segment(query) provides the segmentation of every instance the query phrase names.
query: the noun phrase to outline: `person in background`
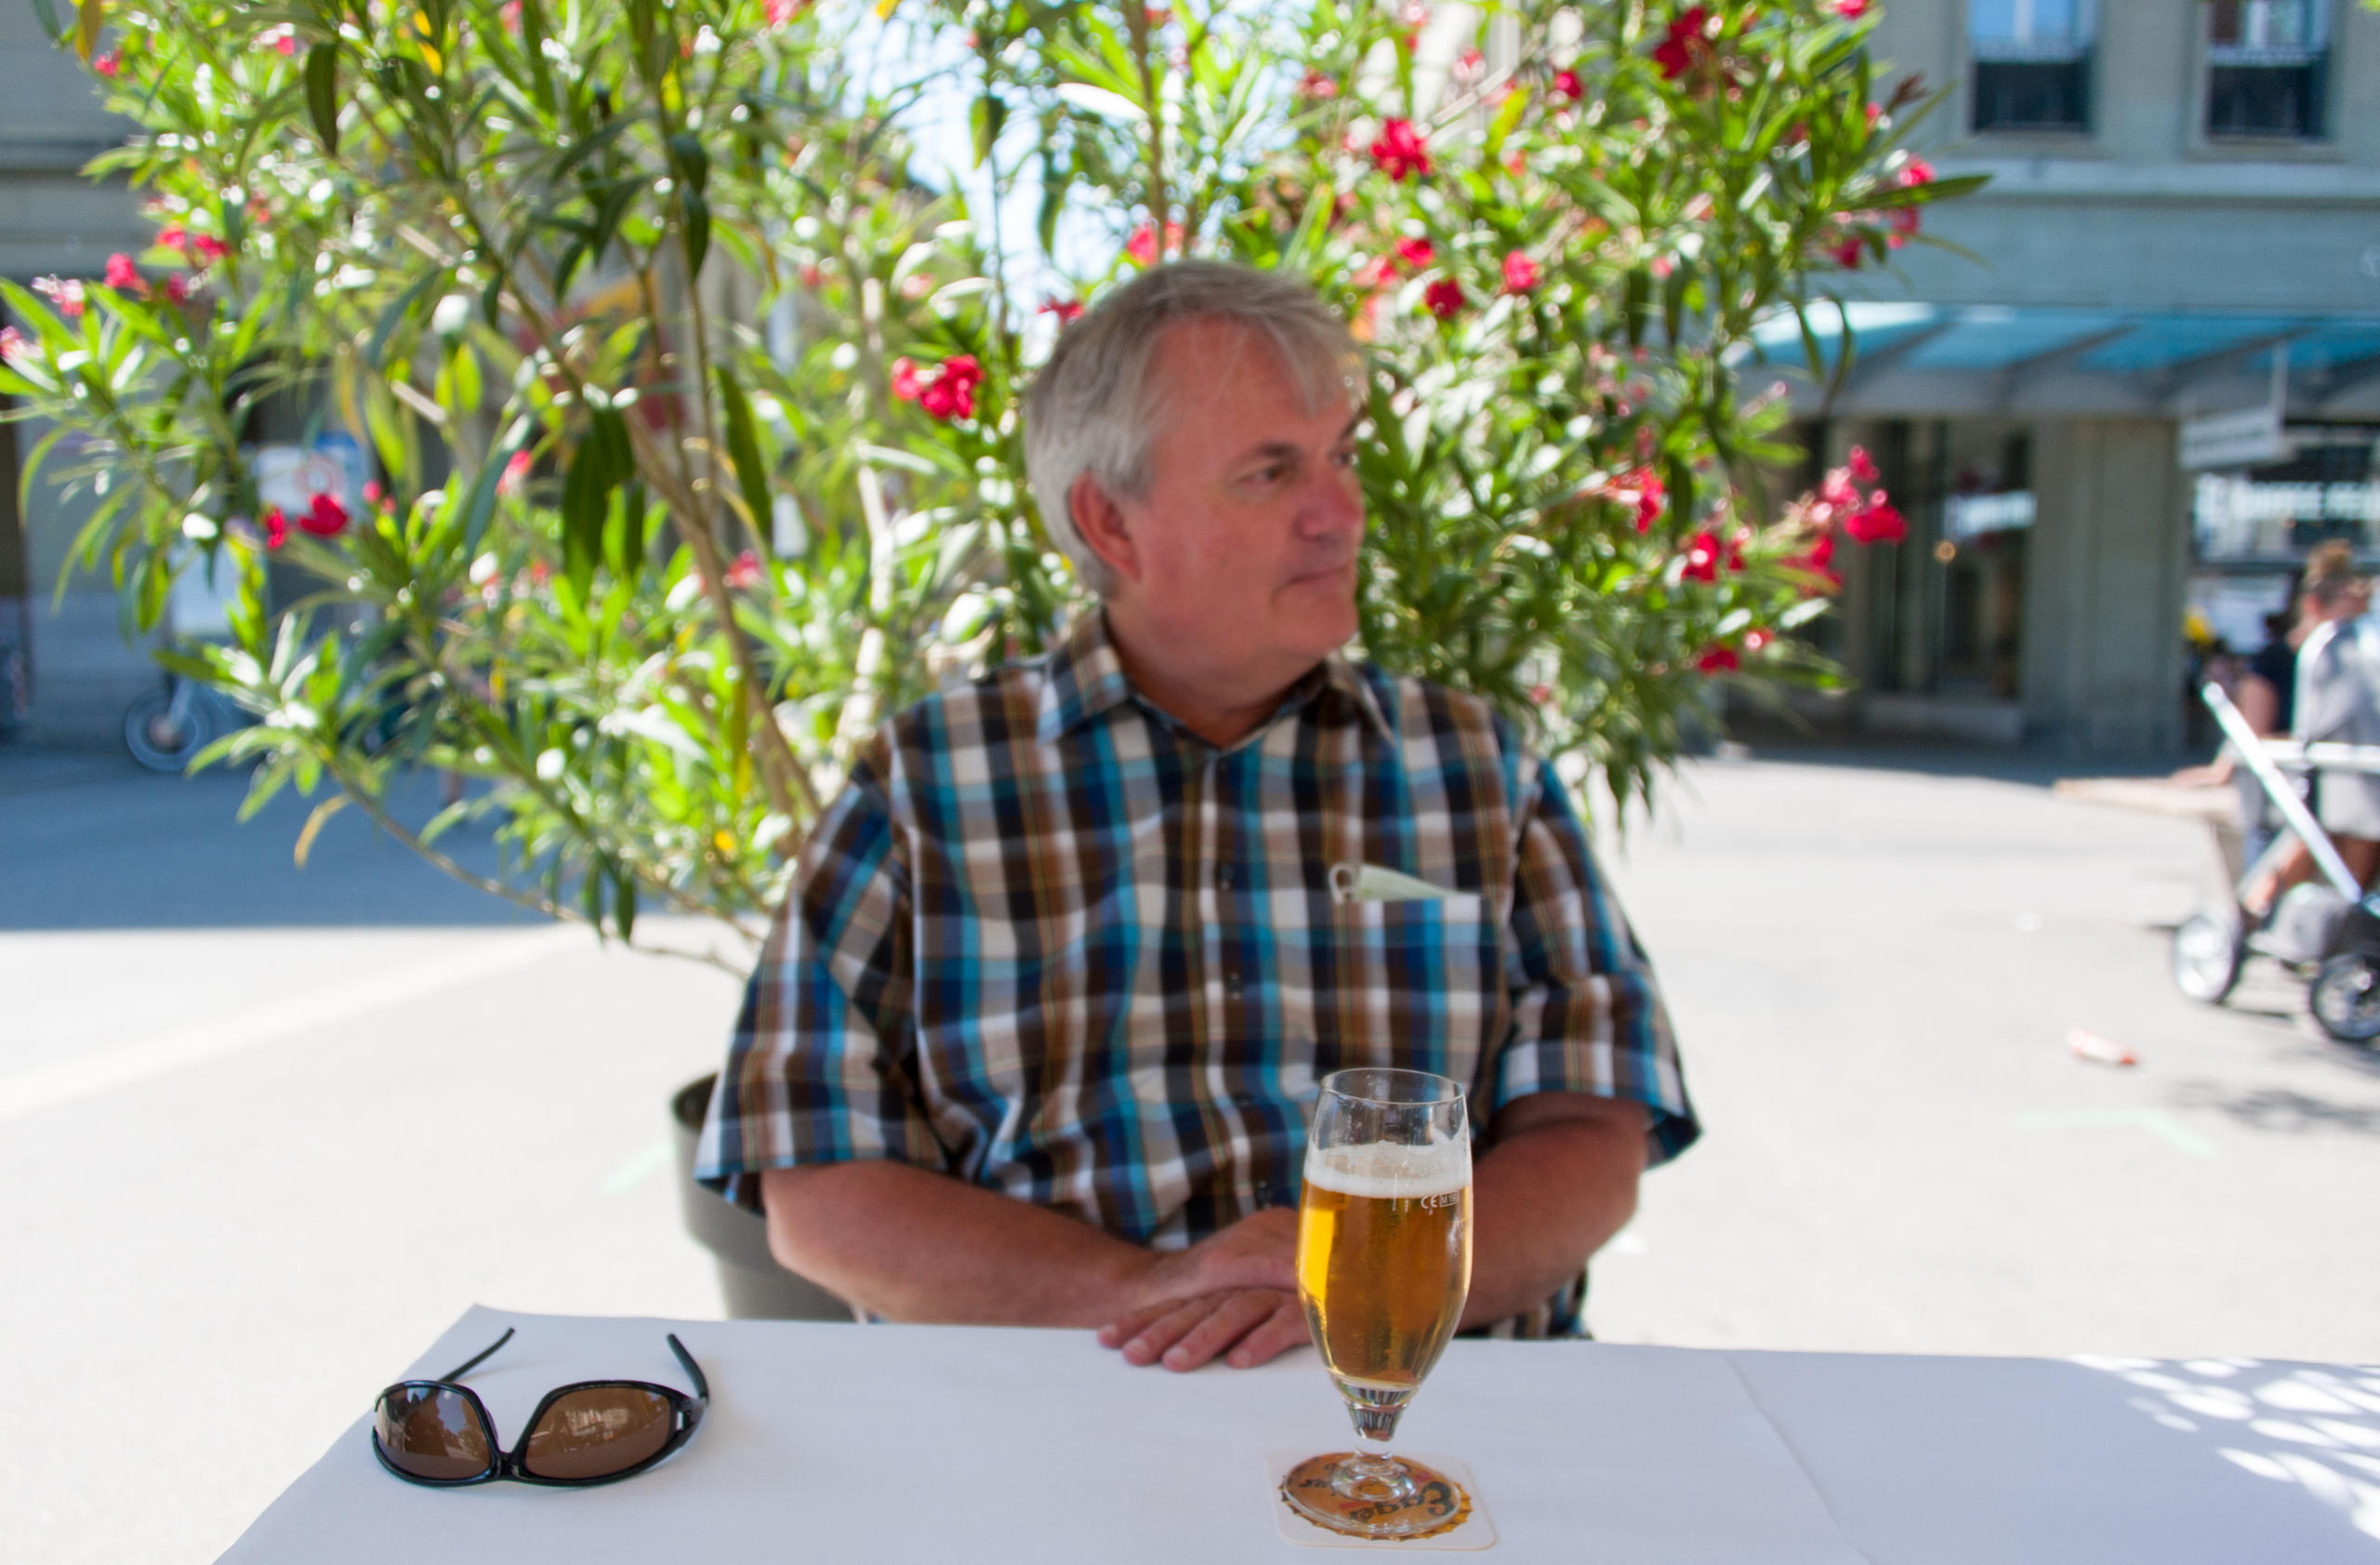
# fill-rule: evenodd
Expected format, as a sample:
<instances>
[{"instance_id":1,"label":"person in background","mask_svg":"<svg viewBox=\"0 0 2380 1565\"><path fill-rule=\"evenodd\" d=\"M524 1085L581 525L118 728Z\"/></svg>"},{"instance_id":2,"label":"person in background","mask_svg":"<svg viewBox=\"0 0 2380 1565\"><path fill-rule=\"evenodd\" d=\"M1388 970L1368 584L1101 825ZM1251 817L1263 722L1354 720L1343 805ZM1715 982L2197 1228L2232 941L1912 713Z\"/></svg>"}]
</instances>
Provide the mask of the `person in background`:
<instances>
[{"instance_id":1,"label":"person in background","mask_svg":"<svg viewBox=\"0 0 2380 1565\"><path fill-rule=\"evenodd\" d=\"M2299 645L2280 710L2286 712L2290 735L2305 742L2380 744L2380 629L2363 619L2370 605L2370 585L2354 562L2349 545L2335 540L2314 550L2304 568L2295 632ZM2315 776L2314 809L2358 882L2369 888L2380 865L2380 777L2324 768ZM2288 888L2313 878L2313 856L2302 842L2292 842L2288 854L2242 899L2251 917L2264 918ZM2243 713L2254 726L2259 714L2248 712L2243 700Z\"/></svg>"}]
</instances>

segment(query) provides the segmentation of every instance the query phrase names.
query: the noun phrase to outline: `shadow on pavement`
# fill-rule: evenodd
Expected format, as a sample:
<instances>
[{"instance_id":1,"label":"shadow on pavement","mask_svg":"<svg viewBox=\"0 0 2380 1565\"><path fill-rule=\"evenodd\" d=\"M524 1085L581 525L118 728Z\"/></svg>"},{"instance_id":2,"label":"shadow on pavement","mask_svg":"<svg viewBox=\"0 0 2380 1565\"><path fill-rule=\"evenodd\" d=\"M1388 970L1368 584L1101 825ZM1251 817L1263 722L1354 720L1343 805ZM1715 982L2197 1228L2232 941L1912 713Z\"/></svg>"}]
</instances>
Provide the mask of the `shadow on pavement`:
<instances>
[{"instance_id":1,"label":"shadow on pavement","mask_svg":"<svg viewBox=\"0 0 2380 1565\"><path fill-rule=\"evenodd\" d=\"M245 775L212 771L190 777L150 774L126 758L0 747L0 931L314 926L497 925L539 922L536 915L450 879L349 809L325 823L302 870L293 861L293 846L314 802L287 790L245 824L236 818L247 788ZM489 832L465 827L442 839L441 847L474 871L494 876L501 860ZM424 821L437 809L436 783L427 774L411 779L401 799L401 819Z\"/></svg>"}]
</instances>

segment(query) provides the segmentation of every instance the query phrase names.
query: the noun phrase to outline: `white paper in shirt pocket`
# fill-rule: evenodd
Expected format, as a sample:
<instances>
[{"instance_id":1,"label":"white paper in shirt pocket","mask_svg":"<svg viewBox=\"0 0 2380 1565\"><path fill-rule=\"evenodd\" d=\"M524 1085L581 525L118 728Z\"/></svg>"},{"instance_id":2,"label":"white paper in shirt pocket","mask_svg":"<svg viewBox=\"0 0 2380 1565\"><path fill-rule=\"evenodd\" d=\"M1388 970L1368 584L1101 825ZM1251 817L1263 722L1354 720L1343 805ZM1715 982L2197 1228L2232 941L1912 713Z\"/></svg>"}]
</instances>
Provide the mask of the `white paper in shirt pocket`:
<instances>
[{"instance_id":1,"label":"white paper in shirt pocket","mask_svg":"<svg viewBox=\"0 0 2380 1565\"><path fill-rule=\"evenodd\" d=\"M1379 866L1344 861L1331 866L1329 878L1333 903L1431 900L1446 900L1461 895L1418 878Z\"/></svg>"}]
</instances>

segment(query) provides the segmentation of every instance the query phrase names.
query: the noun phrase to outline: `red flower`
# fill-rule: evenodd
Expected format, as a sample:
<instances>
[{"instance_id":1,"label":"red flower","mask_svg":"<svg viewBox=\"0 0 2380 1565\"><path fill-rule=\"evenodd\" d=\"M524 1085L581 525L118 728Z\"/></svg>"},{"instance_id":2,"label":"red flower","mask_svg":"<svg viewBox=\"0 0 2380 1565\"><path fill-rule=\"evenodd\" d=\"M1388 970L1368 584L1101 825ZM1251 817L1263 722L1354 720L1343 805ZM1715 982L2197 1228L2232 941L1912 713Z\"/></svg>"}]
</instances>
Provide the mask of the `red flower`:
<instances>
[{"instance_id":1,"label":"red flower","mask_svg":"<svg viewBox=\"0 0 2380 1565\"><path fill-rule=\"evenodd\" d=\"M210 235L199 234L192 242L201 265L206 264L222 258L228 254L228 248L223 242Z\"/></svg>"},{"instance_id":2,"label":"red flower","mask_svg":"<svg viewBox=\"0 0 2380 1565\"><path fill-rule=\"evenodd\" d=\"M1897 178L1897 183L1904 188L1915 188L1931 183L1935 178L1935 169L1922 158L1912 157L1902 167Z\"/></svg>"},{"instance_id":3,"label":"red flower","mask_svg":"<svg viewBox=\"0 0 2380 1565\"><path fill-rule=\"evenodd\" d=\"M1426 238L1400 238L1395 242L1394 250L1398 259L1417 270L1429 266L1435 259L1434 244Z\"/></svg>"},{"instance_id":4,"label":"red flower","mask_svg":"<svg viewBox=\"0 0 2380 1565\"><path fill-rule=\"evenodd\" d=\"M1718 537L1707 529L1697 533L1689 538L1681 577L1683 580L1714 584L1717 577L1722 545Z\"/></svg>"},{"instance_id":5,"label":"red flower","mask_svg":"<svg viewBox=\"0 0 2380 1565\"><path fill-rule=\"evenodd\" d=\"M1574 102L1583 100L1583 84L1581 76L1575 69L1566 68L1554 72L1552 83L1552 95Z\"/></svg>"},{"instance_id":6,"label":"red flower","mask_svg":"<svg viewBox=\"0 0 2380 1565\"><path fill-rule=\"evenodd\" d=\"M130 258L123 253L113 253L107 259L103 279L105 285L115 290L138 295L146 293L146 285Z\"/></svg>"},{"instance_id":7,"label":"red flower","mask_svg":"<svg viewBox=\"0 0 2380 1565\"><path fill-rule=\"evenodd\" d=\"M1125 246L1125 254L1139 265L1147 266L1156 262L1158 257L1154 222L1144 220L1135 228ZM1184 232L1180 224L1170 222L1166 226L1167 248L1179 252Z\"/></svg>"},{"instance_id":8,"label":"red flower","mask_svg":"<svg viewBox=\"0 0 2380 1565\"><path fill-rule=\"evenodd\" d=\"M1851 479L1859 484L1873 484L1879 479L1880 473L1869 453L1861 446L1855 445L1850 450L1846 470Z\"/></svg>"},{"instance_id":9,"label":"red flower","mask_svg":"<svg viewBox=\"0 0 2380 1565\"><path fill-rule=\"evenodd\" d=\"M1666 501L1666 487L1661 478L1649 467L1635 470L1622 480L1624 489L1633 490L1635 497L1634 527L1639 534L1648 534L1663 511Z\"/></svg>"},{"instance_id":10,"label":"red flower","mask_svg":"<svg viewBox=\"0 0 2380 1565\"><path fill-rule=\"evenodd\" d=\"M930 379L920 376L916 366L907 359L897 360L893 367L892 389L896 399L917 402L929 416L944 421L972 416L974 409L974 390L984 378L978 360L961 353L942 363Z\"/></svg>"},{"instance_id":11,"label":"red flower","mask_svg":"<svg viewBox=\"0 0 2380 1565\"><path fill-rule=\"evenodd\" d=\"M1858 20L1866 14L1870 7L1871 0L1832 0L1831 7L1836 15L1845 20Z\"/></svg>"},{"instance_id":12,"label":"red flower","mask_svg":"<svg viewBox=\"0 0 2380 1565\"><path fill-rule=\"evenodd\" d=\"M1427 152L1425 139L1408 119L1392 118L1383 122L1379 133L1368 146L1368 154L1375 165L1399 183L1410 177L1429 175L1433 166Z\"/></svg>"},{"instance_id":13,"label":"red flower","mask_svg":"<svg viewBox=\"0 0 2380 1565\"><path fill-rule=\"evenodd\" d=\"M185 305L196 291L196 285L187 273L176 272L166 277L163 285L167 301L176 306Z\"/></svg>"},{"instance_id":14,"label":"red flower","mask_svg":"<svg viewBox=\"0 0 2380 1565\"><path fill-rule=\"evenodd\" d=\"M82 281L47 276L35 279L33 285L35 291L48 298L63 318L70 320L78 319L85 311L85 289Z\"/></svg>"},{"instance_id":15,"label":"red flower","mask_svg":"<svg viewBox=\"0 0 2380 1565\"><path fill-rule=\"evenodd\" d=\"M303 532L319 537L333 537L345 528L350 519L347 508L334 496L327 493L318 493L311 496L307 512L297 519L297 524Z\"/></svg>"},{"instance_id":16,"label":"red flower","mask_svg":"<svg viewBox=\"0 0 2380 1565\"><path fill-rule=\"evenodd\" d=\"M15 326L0 327L0 362L17 363L30 356L33 344Z\"/></svg>"},{"instance_id":17,"label":"red flower","mask_svg":"<svg viewBox=\"0 0 2380 1565\"><path fill-rule=\"evenodd\" d=\"M1045 298L1038 308L1038 312L1056 315L1061 328L1071 324L1084 313L1084 306L1077 300L1057 298L1053 297Z\"/></svg>"},{"instance_id":18,"label":"red flower","mask_svg":"<svg viewBox=\"0 0 2380 1565\"><path fill-rule=\"evenodd\" d=\"M763 572L755 551L747 550L741 552L728 567L723 576L723 585L732 590L746 589L759 585L763 577Z\"/></svg>"},{"instance_id":19,"label":"red flower","mask_svg":"<svg viewBox=\"0 0 2380 1565\"><path fill-rule=\"evenodd\" d=\"M1695 5L1678 15L1669 25L1663 41L1653 49L1651 57L1666 79L1676 80L1710 58L1711 50L1708 30L1712 16L1706 7Z\"/></svg>"},{"instance_id":20,"label":"red flower","mask_svg":"<svg viewBox=\"0 0 2380 1565\"><path fill-rule=\"evenodd\" d=\"M519 495L530 475L535 461L530 451L516 451L508 460L498 484L499 493L509 496ZM373 498L367 490L366 499Z\"/></svg>"},{"instance_id":21,"label":"red flower","mask_svg":"<svg viewBox=\"0 0 2380 1565\"><path fill-rule=\"evenodd\" d=\"M1886 494L1882 490L1872 491L1867 505L1844 519L1844 531L1856 542L1866 544L1884 542L1897 543L1905 539L1907 532L1905 519L1890 504Z\"/></svg>"},{"instance_id":22,"label":"red flower","mask_svg":"<svg viewBox=\"0 0 2380 1565\"><path fill-rule=\"evenodd\" d=\"M1740 657L1735 648L1723 643L1715 643L1700 652L1696 661L1696 668L1706 673L1730 672L1739 670L1741 666Z\"/></svg>"},{"instance_id":23,"label":"red flower","mask_svg":"<svg viewBox=\"0 0 2380 1565\"><path fill-rule=\"evenodd\" d=\"M258 37L258 45L274 49L284 57L293 57L296 51L297 44L294 28L285 24L268 29Z\"/></svg>"},{"instance_id":24,"label":"red flower","mask_svg":"<svg viewBox=\"0 0 2380 1565\"><path fill-rule=\"evenodd\" d=\"M267 507L262 517L268 550L278 550L287 541L288 534L287 519L282 509L276 505Z\"/></svg>"},{"instance_id":25,"label":"red flower","mask_svg":"<svg viewBox=\"0 0 2380 1565\"><path fill-rule=\"evenodd\" d=\"M1337 83L1317 69L1310 67L1304 73L1296 90L1299 97L1312 100L1323 100L1334 98L1339 91Z\"/></svg>"},{"instance_id":26,"label":"red flower","mask_svg":"<svg viewBox=\"0 0 2380 1565\"><path fill-rule=\"evenodd\" d=\"M1502 262L1503 291L1512 294L1525 294L1534 289L1540 283L1540 273L1538 264L1521 251L1515 250L1507 254Z\"/></svg>"},{"instance_id":27,"label":"red flower","mask_svg":"<svg viewBox=\"0 0 2380 1565\"><path fill-rule=\"evenodd\" d=\"M783 28L798 19L808 7L809 0L766 0L765 14L766 24L772 28Z\"/></svg>"},{"instance_id":28,"label":"red flower","mask_svg":"<svg viewBox=\"0 0 2380 1565\"><path fill-rule=\"evenodd\" d=\"M1858 235L1845 238L1833 246L1826 247L1825 253L1845 270L1859 270L1865 258L1865 245Z\"/></svg>"},{"instance_id":29,"label":"red flower","mask_svg":"<svg viewBox=\"0 0 2380 1565\"><path fill-rule=\"evenodd\" d=\"M1442 320L1450 319L1463 308L1466 298L1461 284L1449 278L1441 278L1429 284L1423 293L1423 306Z\"/></svg>"},{"instance_id":30,"label":"red flower","mask_svg":"<svg viewBox=\"0 0 2380 1565\"><path fill-rule=\"evenodd\" d=\"M113 79L119 75L122 65L120 50L112 48L98 55L91 61L93 70L103 78Z\"/></svg>"}]
</instances>

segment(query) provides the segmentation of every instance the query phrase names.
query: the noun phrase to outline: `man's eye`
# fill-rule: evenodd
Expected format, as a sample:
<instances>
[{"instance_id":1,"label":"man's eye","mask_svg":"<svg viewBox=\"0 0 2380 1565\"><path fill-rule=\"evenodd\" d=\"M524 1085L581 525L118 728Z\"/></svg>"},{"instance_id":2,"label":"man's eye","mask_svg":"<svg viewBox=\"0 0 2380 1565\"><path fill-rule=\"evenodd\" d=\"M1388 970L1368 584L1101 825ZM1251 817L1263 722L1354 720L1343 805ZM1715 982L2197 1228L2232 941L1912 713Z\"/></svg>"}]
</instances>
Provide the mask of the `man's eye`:
<instances>
[{"instance_id":1,"label":"man's eye","mask_svg":"<svg viewBox=\"0 0 2380 1565\"><path fill-rule=\"evenodd\" d=\"M1334 465L1342 469L1352 469L1355 464L1355 451L1350 447L1333 452L1331 459Z\"/></svg>"}]
</instances>

